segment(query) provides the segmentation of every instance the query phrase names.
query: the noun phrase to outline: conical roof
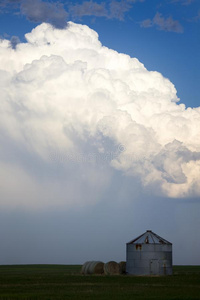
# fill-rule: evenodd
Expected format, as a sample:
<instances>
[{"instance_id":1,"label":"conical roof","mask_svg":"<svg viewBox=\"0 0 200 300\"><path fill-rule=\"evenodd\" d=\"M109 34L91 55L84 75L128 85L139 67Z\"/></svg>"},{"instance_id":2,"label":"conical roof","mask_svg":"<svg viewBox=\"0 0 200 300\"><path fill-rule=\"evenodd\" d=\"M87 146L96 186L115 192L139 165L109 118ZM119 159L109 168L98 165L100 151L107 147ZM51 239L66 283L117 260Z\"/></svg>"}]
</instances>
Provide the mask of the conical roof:
<instances>
[{"instance_id":1,"label":"conical roof","mask_svg":"<svg viewBox=\"0 0 200 300\"><path fill-rule=\"evenodd\" d=\"M150 230L147 230L147 231L133 240L127 243L128 244L166 244L170 245L172 244L168 241L164 239Z\"/></svg>"}]
</instances>

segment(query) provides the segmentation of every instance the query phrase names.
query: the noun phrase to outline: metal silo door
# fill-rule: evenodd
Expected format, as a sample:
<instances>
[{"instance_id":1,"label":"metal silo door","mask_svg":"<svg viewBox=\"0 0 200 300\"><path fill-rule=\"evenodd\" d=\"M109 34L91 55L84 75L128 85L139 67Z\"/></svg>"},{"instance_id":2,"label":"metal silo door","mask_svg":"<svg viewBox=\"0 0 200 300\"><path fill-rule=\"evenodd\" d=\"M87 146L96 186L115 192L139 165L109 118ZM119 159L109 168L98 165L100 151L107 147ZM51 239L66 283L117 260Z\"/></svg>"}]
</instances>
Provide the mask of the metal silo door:
<instances>
[{"instance_id":1,"label":"metal silo door","mask_svg":"<svg viewBox=\"0 0 200 300\"><path fill-rule=\"evenodd\" d=\"M158 275L159 273L159 260L155 259L151 259L153 260L150 260L150 274L153 275Z\"/></svg>"}]
</instances>

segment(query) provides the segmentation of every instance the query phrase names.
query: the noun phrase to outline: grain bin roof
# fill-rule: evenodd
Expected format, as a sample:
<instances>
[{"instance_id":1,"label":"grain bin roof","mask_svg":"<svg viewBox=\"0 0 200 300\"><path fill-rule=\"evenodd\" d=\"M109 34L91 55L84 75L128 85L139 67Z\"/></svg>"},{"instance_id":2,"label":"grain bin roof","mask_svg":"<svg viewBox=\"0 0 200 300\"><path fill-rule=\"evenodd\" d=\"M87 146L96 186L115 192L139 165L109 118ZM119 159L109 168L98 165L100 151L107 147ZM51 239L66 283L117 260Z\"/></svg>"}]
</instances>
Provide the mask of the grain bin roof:
<instances>
[{"instance_id":1,"label":"grain bin roof","mask_svg":"<svg viewBox=\"0 0 200 300\"><path fill-rule=\"evenodd\" d=\"M170 245L172 244L168 241L159 236L150 230L148 230L143 234L141 235L127 243L128 244L166 244Z\"/></svg>"}]
</instances>

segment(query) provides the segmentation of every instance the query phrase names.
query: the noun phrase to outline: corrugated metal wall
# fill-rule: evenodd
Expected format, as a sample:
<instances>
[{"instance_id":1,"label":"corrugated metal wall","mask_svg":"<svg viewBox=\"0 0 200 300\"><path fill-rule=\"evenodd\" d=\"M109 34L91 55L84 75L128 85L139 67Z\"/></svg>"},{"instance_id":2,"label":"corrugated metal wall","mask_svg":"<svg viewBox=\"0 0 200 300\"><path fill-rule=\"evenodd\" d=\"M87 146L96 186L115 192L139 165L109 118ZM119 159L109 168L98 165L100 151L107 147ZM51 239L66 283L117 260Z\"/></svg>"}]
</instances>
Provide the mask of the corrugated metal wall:
<instances>
[{"instance_id":1,"label":"corrugated metal wall","mask_svg":"<svg viewBox=\"0 0 200 300\"><path fill-rule=\"evenodd\" d=\"M126 271L128 274L139 275L172 275L172 244L132 244L128 243L126 251L127 251L126 256L127 257L126 262Z\"/></svg>"}]
</instances>

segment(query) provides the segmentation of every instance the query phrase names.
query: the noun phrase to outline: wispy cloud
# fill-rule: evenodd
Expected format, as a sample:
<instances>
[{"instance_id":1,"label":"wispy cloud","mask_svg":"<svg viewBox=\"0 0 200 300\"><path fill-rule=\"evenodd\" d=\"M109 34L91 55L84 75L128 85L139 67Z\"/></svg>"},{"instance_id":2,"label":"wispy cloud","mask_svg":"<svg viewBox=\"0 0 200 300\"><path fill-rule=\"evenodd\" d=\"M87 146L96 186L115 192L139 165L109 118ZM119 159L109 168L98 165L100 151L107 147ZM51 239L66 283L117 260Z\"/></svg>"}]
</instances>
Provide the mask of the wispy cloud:
<instances>
[{"instance_id":1,"label":"wispy cloud","mask_svg":"<svg viewBox=\"0 0 200 300\"><path fill-rule=\"evenodd\" d=\"M106 8L106 3L104 2L102 2L99 4L95 2L91 1L85 1L81 4L71 5L69 9L71 15L72 15L75 17L92 16L99 17L103 17L108 16L108 11Z\"/></svg>"},{"instance_id":2,"label":"wispy cloud","mask_svg":"<svg viewBox=\"0 0 200 300\"><path fill-rule=\"evenodd\" d=\"M0 4L2 8L11 6L16 8L18 7L20 13L25 16L28 20L32 22L39 23L45 22L50 24L57 28L64 28L70 18L73 19L79 19L85 16L98 17L103 17L109 19L116 19L120 21L124 20L125 16L133 7L136 2L145 2L145 0L112 0L99 2L91 0L87 1L83 1L81 4L73 3L69 5L68 3L63 3L38 0L33 1L31 0L3 0ZM146 27L144 28L155 26L160 30L166 31L170 31L179 33L183 32L183 28L179 22L179 21L173 19L171 16L167 18L163 17L160 13L157 13L153 19L146 19L140 23L141 27ZM174 2L179 2L183 4L189 4L194 0L171 0Z\"/></svg>"},{"instance_id":3,"label":"wispy cloud","mask_svg":"<svg viewBox=\"0 0 200 300\"><path fill-rule=\"evenodd\" d=\"M92 1L83 1L82 4L74 4L70 6L69 11L72 17L75 18L80 18L86 16L105 17L109 19L117 19L121 21L124 20L125 13L129 11L132 7L134 2L142 2L145 0L119 0L121 1L112 0L105 2L98 3L94 1L90 0Z\"/></svg>"},{"instance_id":4,"label":"wispy cloud","mask_svg":"<svg viewBox=\"0 0 200 300\"><path fill-rule=\"evenodd\" d=\"M110 2L110 15L109 17L113 19L123 20L124 18L125 13L129 11L132 7L132 4L131 6L130 1L123 0L121 1L116 1L114 0Z\"/></svg>"},{"instance_id":5,"label":"wispy cloud","mask_svg":"<svg viewBox=\"0 0 200 300\"><path fill-rule=\"evenodd\" d=\"M147 28L155 26L160 30L170 32L182 33L183 32L183 28L181 24L180 24L178 20L174 20L171 16L167 18L163 17L161 13L157 12L153 19L147 19L141 22L140 25L142 27Z\"/></svg>"},{"instance_id":6,"label":"wispy cloud","mask_svg":"<svg viewBox=\"0 0 200 300\"><path fill-rule=\"evenodd\" d=\"M179 3L183 5L189 5L196 0L172 0L171 3Z\"/></svg>"},{"instance_id":7,"label":"wispy cloud","mask_svg":"<svg viewBox=\"0 0 200 300\"><path fill-rule=\"evenodd\" d=\"M200 11L199 9L197 16L195 18L196 21L199 21L200 19Z\"/></svg>"},{"instance_id":8,"label":"wispy cloud","mask_svg":"<svg viewBox=\"0 0 200 300\"><path fill-rule=\"evenodd\" d=\"M54 2L39 0L2 0L0 3L0 7L3 9L12 7L18 8L20 13L26 16L27 19L32 22L40 23L44 22L52 24L55 28L64 28L68 19L79 19L85 16L98 17L104 17L108 19L117 19L121 21L124 20L125 14L131 10L135 2L143 2L146 0L112 0L99 2L91 0L87 1L83 1L81 4L73 3L64 3Z\"/></svg>"},{"instance_id":9,"label":"wispy cloud","mask_svg":"<svg viewBox=\"0 0 200 300\"><path fill-rule=\"evenodd\" d=\"M187 21L191 22L199 22L200 18L200 9L197 14L197 15Z\"/></svg>"},{"instance_id":10,"label":"wispy cloud","mask_svg":"<svg viewBox=\"0 0 200 300\"><path fill-rule=\"evenodd\" d=\"M0 7L5 7L11 4L13 5L16 4L20 3L22 0L1 0L0 3Z\"/></svg>"},{"instance_id":11,"label":"wispy cloud","mask_svg":"<svg viewBox=\"0 0 200 300\"><path fill-rule=\"evenodd\" d=\"M19 7L19 2L20 4L21 0L0 0L0 13L2 13L6 11L7 11L7 10L11 5L13 10L14 9L18 7Z\"/></svg>"}]
</instances>

